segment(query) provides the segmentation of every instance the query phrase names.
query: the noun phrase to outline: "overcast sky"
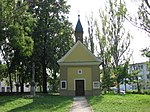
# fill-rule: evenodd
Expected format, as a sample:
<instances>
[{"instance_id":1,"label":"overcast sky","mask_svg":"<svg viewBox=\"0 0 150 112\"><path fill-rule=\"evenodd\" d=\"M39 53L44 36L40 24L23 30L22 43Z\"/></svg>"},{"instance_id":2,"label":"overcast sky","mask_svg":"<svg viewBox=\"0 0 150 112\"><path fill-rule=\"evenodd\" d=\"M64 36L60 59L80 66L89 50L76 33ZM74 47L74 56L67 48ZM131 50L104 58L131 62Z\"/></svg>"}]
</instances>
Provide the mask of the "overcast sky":
<instances>
[{"instance_id":1,"label":"overcast sky","mask_svg":"<svg viewBox=\"0 0 150 112\"><path fill-rule=\"evenodd\" d=\"M94 14L94 18L97 19L98 19L99 14L99 10L100 8L104 8L106 0L68 0L67 4L71 5L71 7L69 17L70 22L74 23L73 24L74 29L75 28L78 18L78 14L80 14L80 17L84 32L84 37L87 36L87 21L86 17L92 14L90 13L93 12ZM126 27L127 30L130 30L130 32L133 37L130 48L133 50L133 55L134 63L143 62L147 60L147 59L141 56L141 52L140 51L141 49L149 46L149 42L150 38L146 35L145 34L145 33L131 25L132 24L126 23L125 27ZM137 5L132 2L128 2L131 0L127 0L127 6L128 10L130 10L132 14L136 13L136 7ZM133 62L132 60L131 64Z\"/></svg>"}]
</instances>

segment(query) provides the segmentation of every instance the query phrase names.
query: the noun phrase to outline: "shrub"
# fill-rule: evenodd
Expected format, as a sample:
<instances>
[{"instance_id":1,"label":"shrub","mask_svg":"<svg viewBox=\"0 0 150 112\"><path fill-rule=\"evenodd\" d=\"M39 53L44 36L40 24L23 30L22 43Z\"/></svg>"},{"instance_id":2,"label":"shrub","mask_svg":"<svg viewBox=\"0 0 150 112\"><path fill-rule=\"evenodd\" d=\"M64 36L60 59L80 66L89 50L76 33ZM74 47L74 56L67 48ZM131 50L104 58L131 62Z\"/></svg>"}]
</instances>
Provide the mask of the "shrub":
<instances>
[{"instance_id":1,"label":"shrub","mask_svg":"<svg viewBox=\"0 0 150 112\"><path fill-rule=\"evenodd\" d=\"M143 90L143 94L147 94L150 95L150 90Z\"/></svg>"}]
</instances>

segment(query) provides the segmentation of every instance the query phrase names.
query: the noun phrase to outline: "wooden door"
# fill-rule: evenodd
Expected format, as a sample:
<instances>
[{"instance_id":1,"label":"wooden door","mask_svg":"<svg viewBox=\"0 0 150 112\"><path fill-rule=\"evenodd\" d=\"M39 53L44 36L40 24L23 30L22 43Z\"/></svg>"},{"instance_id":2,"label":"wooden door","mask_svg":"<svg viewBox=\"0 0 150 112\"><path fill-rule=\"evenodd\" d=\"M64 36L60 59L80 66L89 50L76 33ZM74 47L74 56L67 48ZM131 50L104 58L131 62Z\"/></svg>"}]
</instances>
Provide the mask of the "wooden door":
<instances>
[{"instance_id":1,"label":"wooden door","mask_svg":"<svg viewBox=\"0 0 150 112\"><path fill-rule=\"evenodd\" d=\"M84 86L84 80L76 80L75 84L76 82L76 86L75 95L78 96L84 96L85 95Z\"/></svg>"}]
</instances>

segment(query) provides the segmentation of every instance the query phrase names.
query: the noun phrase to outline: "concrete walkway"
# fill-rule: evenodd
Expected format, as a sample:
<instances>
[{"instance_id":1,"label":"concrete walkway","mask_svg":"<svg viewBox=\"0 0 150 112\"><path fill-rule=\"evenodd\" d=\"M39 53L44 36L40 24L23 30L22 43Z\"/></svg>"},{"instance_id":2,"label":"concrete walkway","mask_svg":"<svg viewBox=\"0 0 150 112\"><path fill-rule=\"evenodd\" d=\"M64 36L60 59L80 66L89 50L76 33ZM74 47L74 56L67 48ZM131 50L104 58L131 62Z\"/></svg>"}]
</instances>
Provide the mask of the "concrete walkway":
<instances>
[{"instance_id":1,"label":"concrete walkway","mask_svg":"<svg viewBox=\"0 0 150 112\"><path fill-rule=\"evenodd\" d=\"M92 110L85 97L75 97L74 96L73 101L72 107L70 112L92 112Z\"/></svg>"}]
</instances>

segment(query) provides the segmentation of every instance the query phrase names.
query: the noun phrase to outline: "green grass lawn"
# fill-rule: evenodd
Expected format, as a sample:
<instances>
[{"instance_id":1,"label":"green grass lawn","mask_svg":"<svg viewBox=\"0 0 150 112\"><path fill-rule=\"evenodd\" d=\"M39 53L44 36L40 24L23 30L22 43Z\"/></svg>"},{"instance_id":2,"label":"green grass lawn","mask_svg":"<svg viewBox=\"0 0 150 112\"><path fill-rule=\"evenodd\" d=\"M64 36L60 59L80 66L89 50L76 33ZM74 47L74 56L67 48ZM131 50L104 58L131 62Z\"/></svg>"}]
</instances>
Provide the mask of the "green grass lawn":
<instances>
[{"instance_id":1,"label":"green grass lawn","mask_svg":"<svg viewBox=\"0 0 150 112\"><path fill-rule=\"evenodd\" d=\"M39 97L33 98L25 98L22 96L0 96L0 112L69 112L71 105L72 101L72 97L55 96L49 95L44 95Z\"/></svg>"},{"instance_id":2,"label":"green grass lawn","mask_svg":"<svg viewBox=\"0 0 150 112\"><path fill-rule=\"evenodd\" d=\"M140 95L134 94L136 95L130 94L126 94L128 95L105 95L89 97L88 100L89 103L92 107L94 111L95 112L150 112L150 95Z\"/></svg>"},{"instance_id":3,"label":"green grass lawn","mask_svg":"<svg viewBox=\"0 0 150 112\"><path fill-rule=\"evenodd\" d=\"M42 95L42 96L34 98L25 98L22 96L0 96L0 112L69 112L72 102L72 97L55 96L49 95ZM94 96L88 97L88 100L94 111L95 112L150 112L150 95L138 95L129 94L125 95L108 95Z\"/></svg>"}]
</instances>

